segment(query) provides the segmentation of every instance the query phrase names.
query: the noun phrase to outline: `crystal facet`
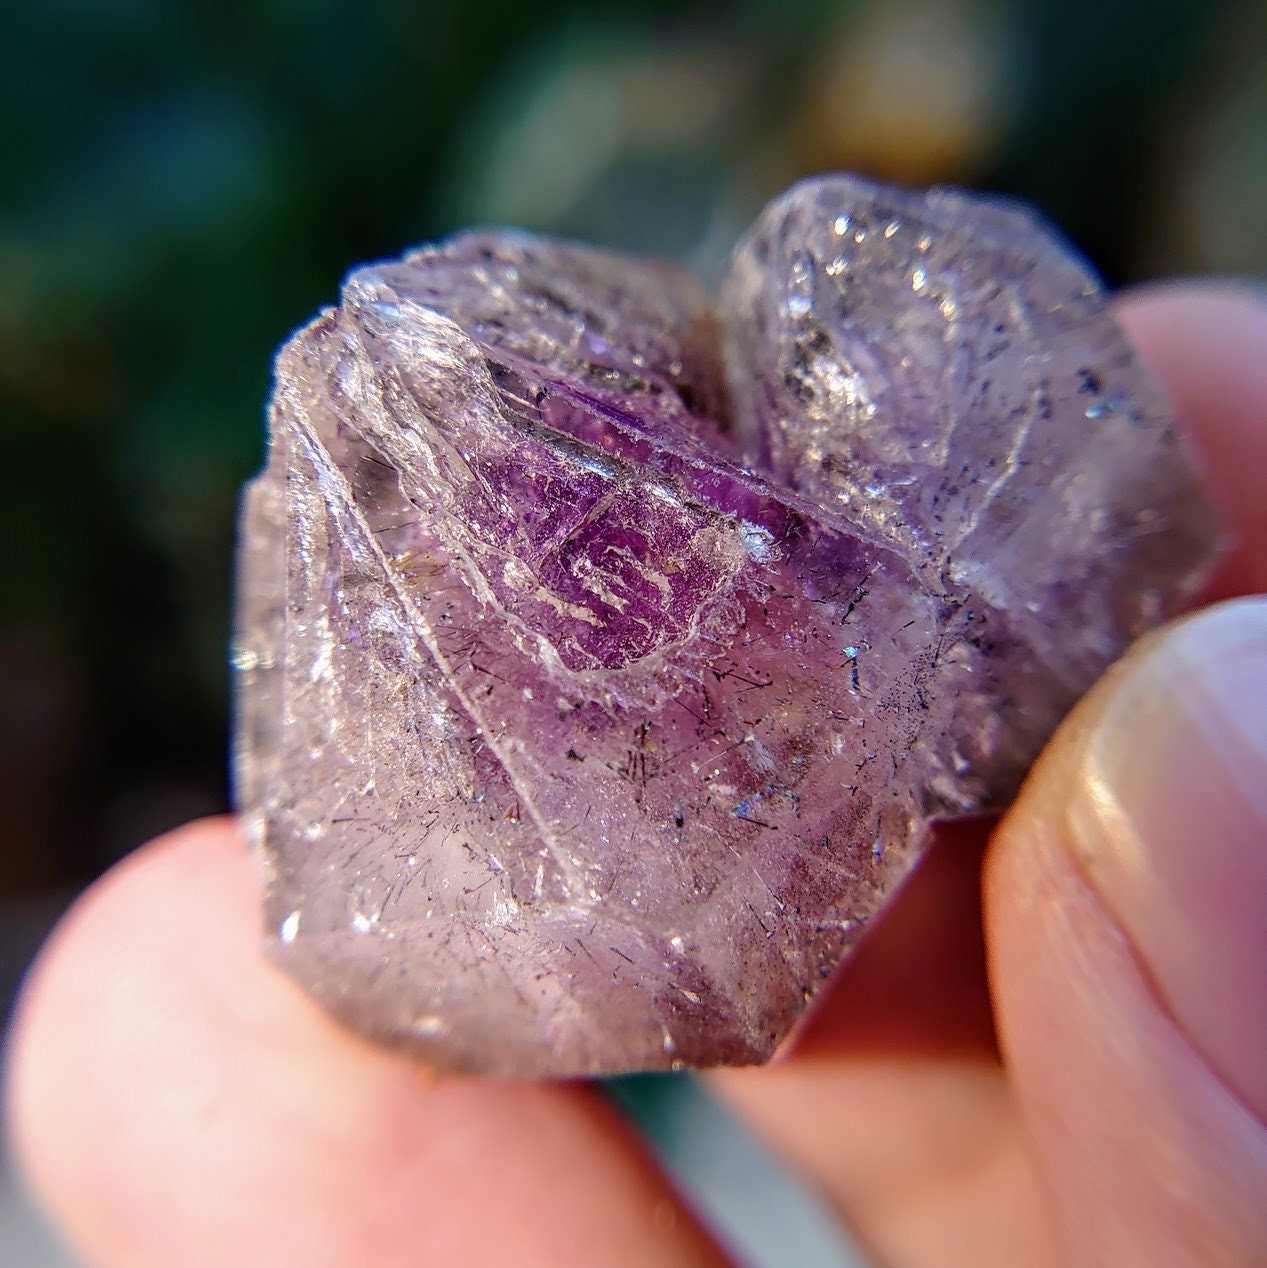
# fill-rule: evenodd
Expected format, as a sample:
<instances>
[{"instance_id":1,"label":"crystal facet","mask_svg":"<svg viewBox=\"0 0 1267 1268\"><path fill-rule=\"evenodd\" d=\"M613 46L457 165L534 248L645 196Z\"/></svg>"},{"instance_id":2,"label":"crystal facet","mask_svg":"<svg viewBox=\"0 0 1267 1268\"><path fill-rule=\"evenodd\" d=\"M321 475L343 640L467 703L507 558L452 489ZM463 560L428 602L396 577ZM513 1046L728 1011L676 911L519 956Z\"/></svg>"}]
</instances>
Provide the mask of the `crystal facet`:
<instances>
[{"instance_id":1,"label":"crystal facet","mask_svg":"<svg viewBox=\"0 0 1267 1268\"><path fill-rule=\"evenodd\" d=\"M289 972L351 1026L456 1069L562 1076L767 1059L927 845L932 823L1003 806L1063 713L1132 638L1175 611L1198 585L1215 552L1215 526L1162 399L1138 366L1086 267L1027 213L1011 205L942 189L919 195L836 175L801 183L770 205L737 249L717 302L675 268L517 233L469 234L351 274L339 303L294 336L278 357L268 465L245 493L237 648L239 799L264 861L272 951Z\"/></svg>"}]
</instances>

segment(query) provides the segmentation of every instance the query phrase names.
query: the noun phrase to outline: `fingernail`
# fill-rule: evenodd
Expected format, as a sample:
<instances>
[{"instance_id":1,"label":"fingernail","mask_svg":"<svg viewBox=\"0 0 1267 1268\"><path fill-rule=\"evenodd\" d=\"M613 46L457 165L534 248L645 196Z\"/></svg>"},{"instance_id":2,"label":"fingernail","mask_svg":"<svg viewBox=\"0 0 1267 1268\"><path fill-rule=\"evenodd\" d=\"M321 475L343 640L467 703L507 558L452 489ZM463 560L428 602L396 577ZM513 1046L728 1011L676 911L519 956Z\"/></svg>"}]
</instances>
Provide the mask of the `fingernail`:
<instances>
[{"instance_id":1,"label":"fingernail","mask_svg":"<svg viewBox=\"0 0 1267 1268\"><path fill-rule=\"evenodd\" d=\"M1142 646L1124 665L1085 750L1069 805L1072 838L1094 885L1138 953L1164 1005L1223 1080L1257 1113L1267 1118L1267 597L1235 600L1189 618Z\"/></svg>"}]
</instances>

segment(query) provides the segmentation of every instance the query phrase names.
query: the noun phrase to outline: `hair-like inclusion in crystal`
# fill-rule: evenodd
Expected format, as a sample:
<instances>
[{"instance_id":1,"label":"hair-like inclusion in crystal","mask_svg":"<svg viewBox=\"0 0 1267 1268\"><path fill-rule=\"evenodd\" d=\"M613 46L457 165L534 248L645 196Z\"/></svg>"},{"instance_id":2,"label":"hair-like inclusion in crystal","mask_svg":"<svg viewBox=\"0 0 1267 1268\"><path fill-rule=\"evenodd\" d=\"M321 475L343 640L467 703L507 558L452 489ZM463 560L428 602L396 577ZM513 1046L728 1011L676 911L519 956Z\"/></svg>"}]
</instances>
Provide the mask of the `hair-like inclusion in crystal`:
<instances>
[{"instance_id":1,"label":"hair-like inclusion in crystal","mask_svg":"<svg viewBox=\"0 0 1267 1268\"><path fill-rule=\"evenodd\" d=\"M446 1067L498 1074L557 1077L767 1059L924 851L935 823L1004 806L1061 715L1135 636L1174 613L1200 584L1217 549L1214 521L1160 394L1143 374L1085 264L1022 207L948 189L917 193L832 175L802 182L774 201L738 245L716 300L676 267L515 232L471 233L350 274L339 303L296 334L278 356L267 467L247 488L241 525L236 766L239 805L262 860L270 949L287 972L350 1026Z\"/></svg>"}]
</instances>

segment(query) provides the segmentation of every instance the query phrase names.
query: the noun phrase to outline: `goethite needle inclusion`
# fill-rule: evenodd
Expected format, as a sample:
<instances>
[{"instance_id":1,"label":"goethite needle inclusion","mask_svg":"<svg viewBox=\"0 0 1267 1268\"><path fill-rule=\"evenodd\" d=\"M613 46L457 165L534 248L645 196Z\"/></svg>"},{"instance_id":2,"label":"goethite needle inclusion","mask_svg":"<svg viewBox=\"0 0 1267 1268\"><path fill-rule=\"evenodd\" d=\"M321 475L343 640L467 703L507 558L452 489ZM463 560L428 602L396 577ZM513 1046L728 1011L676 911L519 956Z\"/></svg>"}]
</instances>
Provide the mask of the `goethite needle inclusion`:
<instances>
[{"instance_id":1,"label":"goethite needle inclusion","mask_svg":"<svg viewBox=\"0 0 1267 1268\"><path fill-rule=\"evenodd\" d=\"M349 1025L448 1067L507 1075L572 1075L766 1060L926 847L932 823L1004 805L1063 713L1131 639L1175 611L1201 580L1214 553L1214 523L1161 396L1142 373L1085 265L1022 208L949 190L915 193L832 175L800 183L770 205L737 248L716 301L677 268L518 233L472 233L351 274L339 303L294 336L277 359L268 466L247 489L241 531L237 774L240 804L262 858L274 955L290 974Z\"/></svg>"}]
</instances>

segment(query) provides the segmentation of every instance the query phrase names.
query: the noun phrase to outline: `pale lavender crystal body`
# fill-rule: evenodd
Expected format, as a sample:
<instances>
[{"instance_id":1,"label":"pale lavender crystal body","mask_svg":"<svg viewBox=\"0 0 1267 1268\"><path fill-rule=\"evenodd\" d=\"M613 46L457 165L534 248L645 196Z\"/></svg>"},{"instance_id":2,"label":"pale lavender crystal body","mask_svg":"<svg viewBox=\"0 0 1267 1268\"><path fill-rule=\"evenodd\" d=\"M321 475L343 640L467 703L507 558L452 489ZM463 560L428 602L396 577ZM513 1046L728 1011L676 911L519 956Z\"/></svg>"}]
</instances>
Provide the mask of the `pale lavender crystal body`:
<instances>
[{"instance_id":1,"label":"pale lavender crystal body","mask_svg":"<svg viewBox=\"0 0 1267 1268\"><path fill-rule=\"evenodd\" d=\"M296 335L278 357L268 466L246 491L241 548L237 773L240 803L264 862L271 948L286 970L350 1025L449 1067L504 1074L563 1076L766 1059L926 847L932 823L1004 805L1062 713L1134 636L1175 611L1197 586L1214 552L1214 524L1161 398L1143 375L1084 266L1023 211L954 192L913 194L831 176L800 184L770 206L738 248L717 303L675 269L515 233L472 235L352 274L339 304Z\"/></svg>"}]
</instances>

